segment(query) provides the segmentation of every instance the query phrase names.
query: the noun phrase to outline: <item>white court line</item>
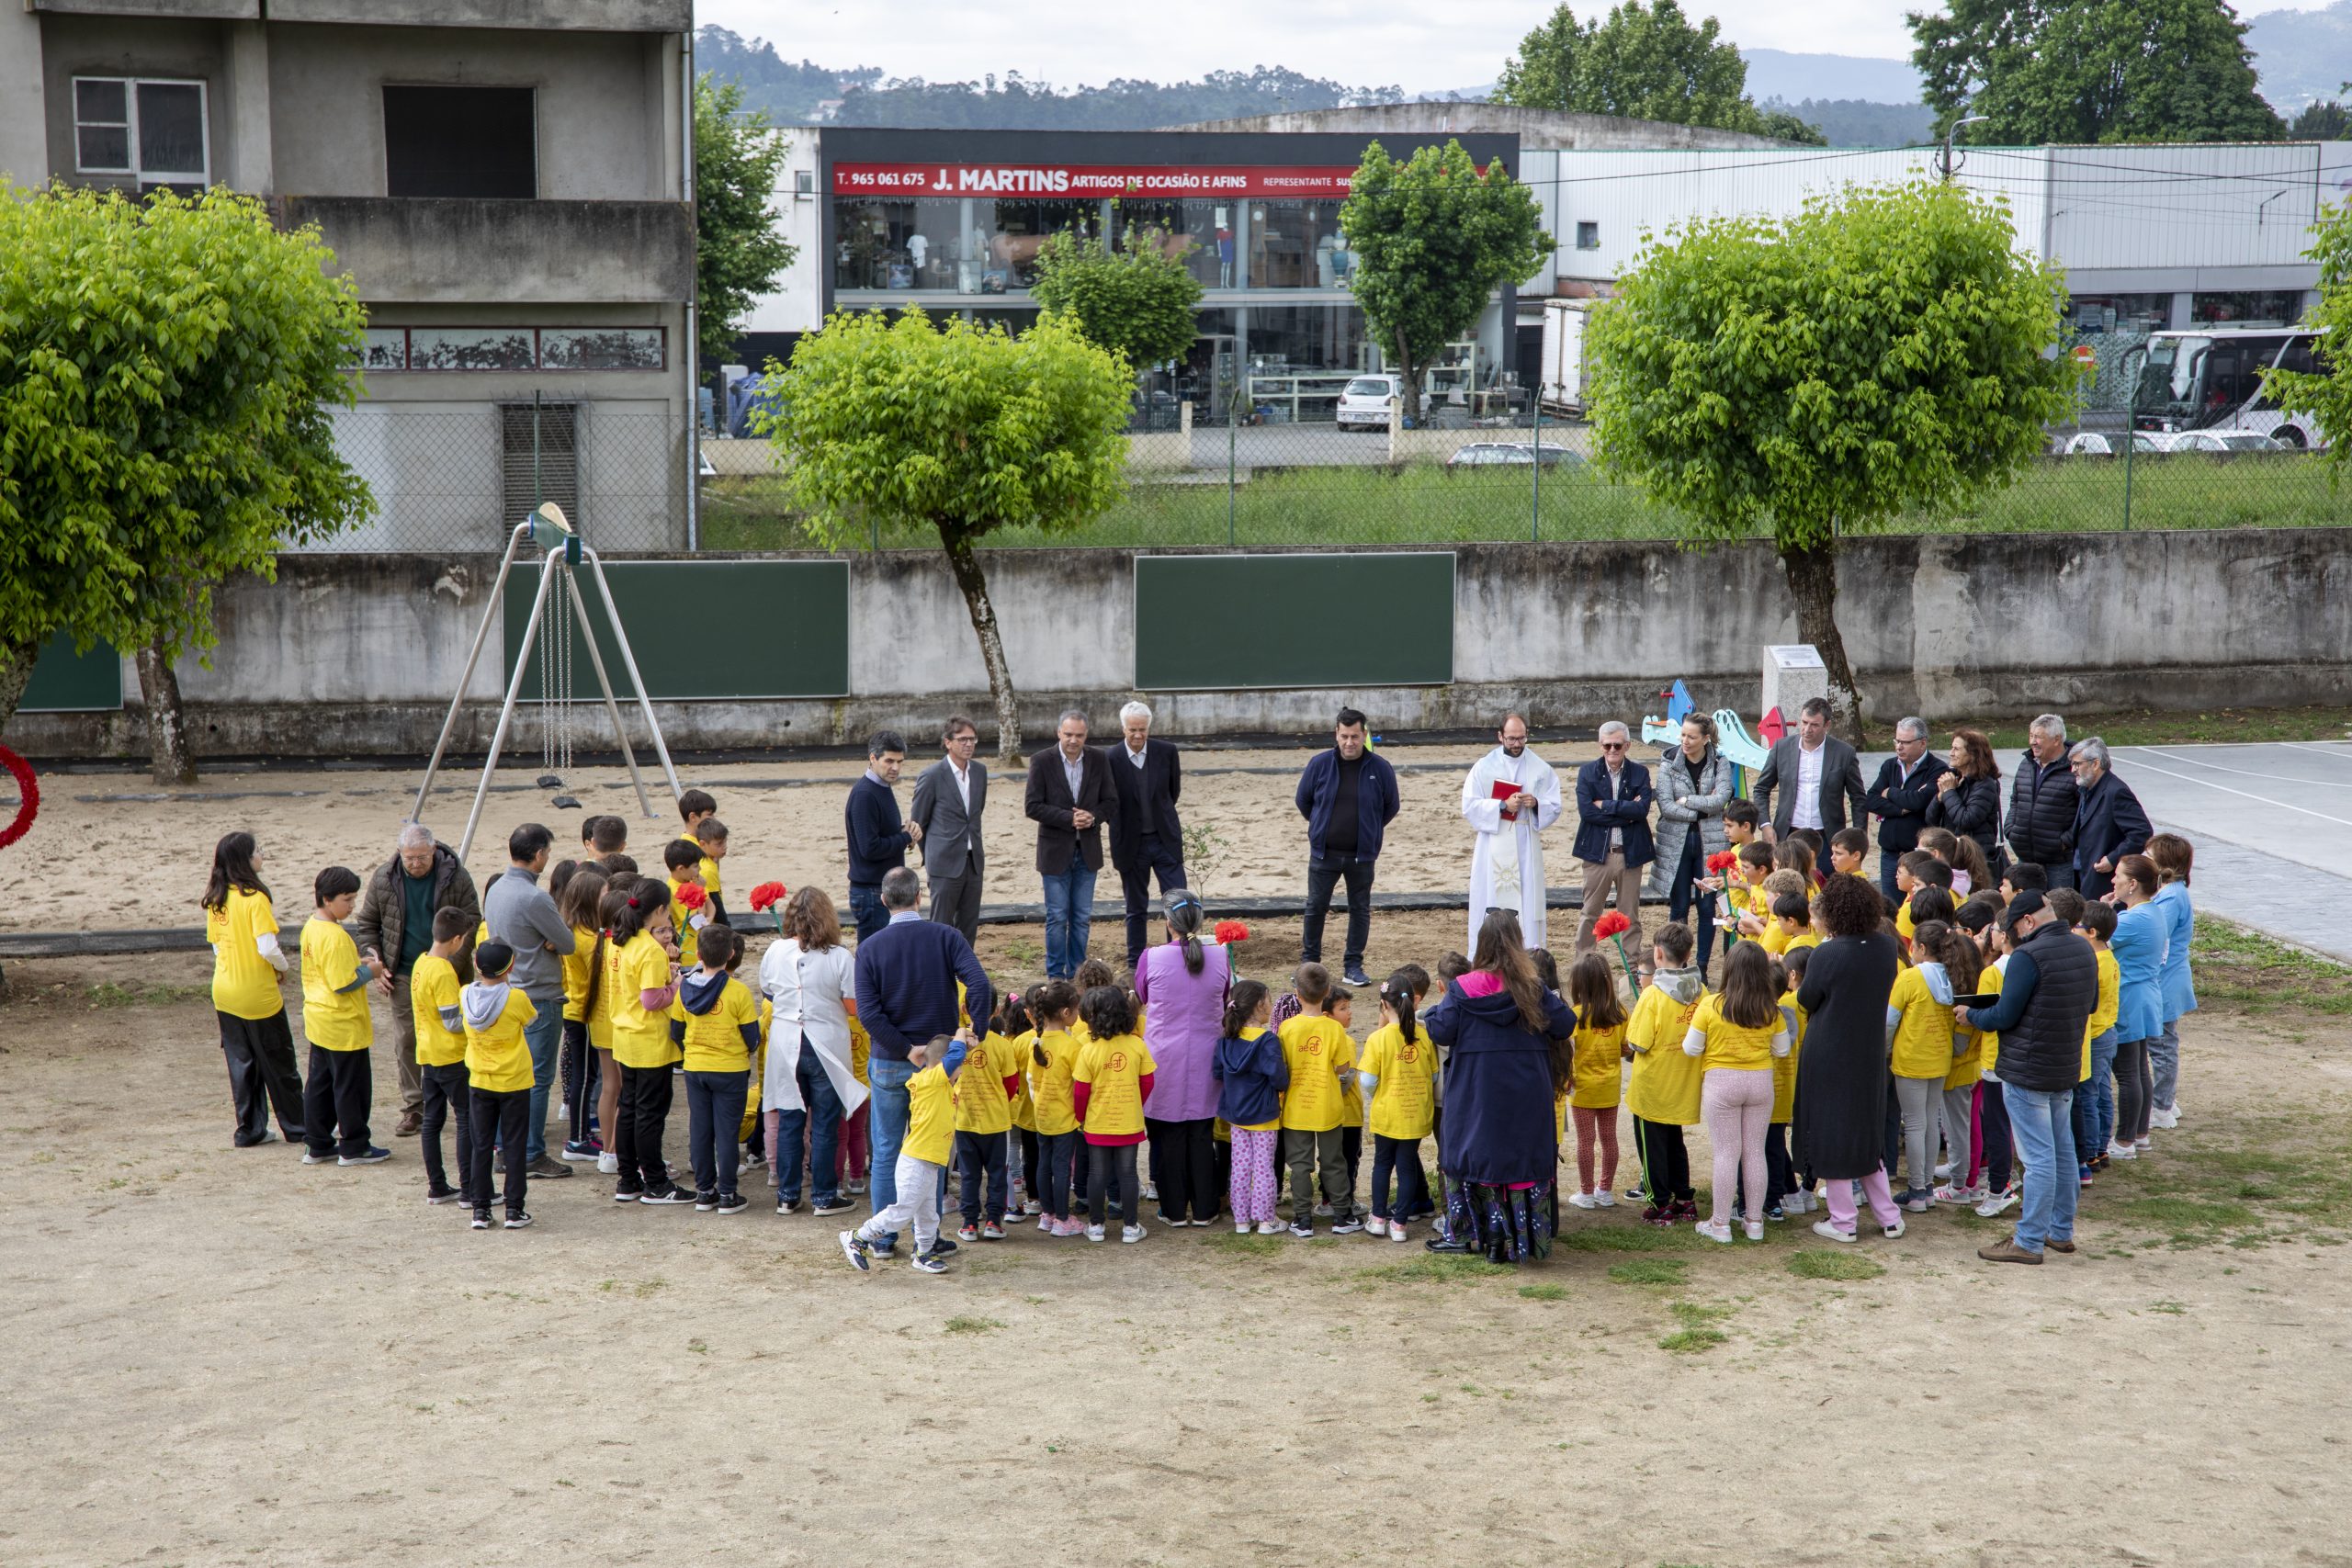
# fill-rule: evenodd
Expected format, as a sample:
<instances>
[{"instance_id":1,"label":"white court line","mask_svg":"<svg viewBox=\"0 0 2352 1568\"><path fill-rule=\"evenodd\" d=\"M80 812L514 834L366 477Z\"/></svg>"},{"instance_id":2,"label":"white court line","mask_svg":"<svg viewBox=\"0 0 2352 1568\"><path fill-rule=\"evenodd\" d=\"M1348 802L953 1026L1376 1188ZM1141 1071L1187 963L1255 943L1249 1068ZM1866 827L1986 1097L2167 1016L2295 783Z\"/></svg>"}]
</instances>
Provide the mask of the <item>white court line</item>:
<instances>
[{"instance_id":1,"label":"white court line","mask_svg":"<svg viewBox=\"0 0 2352 1568\"><path fill-rule=\"evenodd\" d=\"M2278 775L2235 768L2215 762L2209 762L2200 758L2184 757L2159 748L2144 745L2128 749L2140 753L2164 757L2177 762L2245 776L2260 778L2275 784L2345 788L2352 788L2352 781L2316 779L2282 779Z\"/></svg>"},{"instance_id":2,"label":"white court line","mask_svg":"<svg viewBox=\"0 0 2352 1568\"><path fill-rule=\"evenodd\" d=\"M2279 742L2275 744L2295 749L2313 750L2323 755L2340 758L2352 757L2352 752L2322 750L2326 746L2352 745L2352 741L2329 741L2325 742Z\"/></svg>"},{"instance_id":3,"label":"white court line","mask_svg":"<svg viewBox=\"0 0 2352 1568\"><path fill-rule=\"evenodd\" d=\"M2334 816L2201 779L2142 761L2136 761L2135 765L2154 773L2203 787L2232 795L2352 829L2352 819Z\"/></svg>"}]
</instances>

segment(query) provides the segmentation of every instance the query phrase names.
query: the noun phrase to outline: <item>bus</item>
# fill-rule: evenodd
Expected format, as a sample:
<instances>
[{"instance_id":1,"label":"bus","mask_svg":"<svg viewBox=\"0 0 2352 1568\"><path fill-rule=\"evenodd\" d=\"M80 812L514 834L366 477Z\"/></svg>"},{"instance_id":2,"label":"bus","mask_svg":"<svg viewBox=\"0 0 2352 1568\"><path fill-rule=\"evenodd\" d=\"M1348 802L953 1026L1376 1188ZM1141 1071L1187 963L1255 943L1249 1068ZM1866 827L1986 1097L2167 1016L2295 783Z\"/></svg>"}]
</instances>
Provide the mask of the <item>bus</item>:
<instances>
[{"instance_id":1,"label":"bus","mask_svg":"<svg viewBox=\"0 0 2352 1568\"><path fill-rule=\"evenodd\" d=\"M2324 370L2318 353L2324 329L2256 325L2216 325L2175 331L2150 333L2132 412L2134 428L2154 432L2239 431L2267 434L2294 448L2324 447L2327 439L2312 414L2279 409L2262 393L2263 374L2273 368L2314 372Z\"/></svg>"}]
</instances>

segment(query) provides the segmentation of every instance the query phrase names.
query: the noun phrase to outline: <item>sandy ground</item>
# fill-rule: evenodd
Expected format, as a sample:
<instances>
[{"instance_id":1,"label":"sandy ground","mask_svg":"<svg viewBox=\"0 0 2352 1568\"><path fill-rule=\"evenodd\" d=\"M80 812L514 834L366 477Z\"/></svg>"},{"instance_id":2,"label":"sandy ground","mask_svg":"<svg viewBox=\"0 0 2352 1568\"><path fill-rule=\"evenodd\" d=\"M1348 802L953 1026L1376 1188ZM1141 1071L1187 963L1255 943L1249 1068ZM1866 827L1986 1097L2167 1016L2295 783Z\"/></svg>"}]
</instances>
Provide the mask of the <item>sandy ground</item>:
<instances>
[{"instance_id":1,"label":"sandy ground","mask_svg":"<svg viewBox=\"0 0 2352 1568\"><path fill-rule=\"evenodd\" d=\"M304 1168L284 1145L237 1152L200 956L12 964L0 1026L6 1168L19 1196L0 1216L0 1308L12 1348L0 1427L17 1437L0 1504L0 1562L35 1565L389 1562L1301 1563L2346 1564L2352 1495L2352 1298L2343 1247L2351 1077L2339 1016L2197 1014L2187 1034L2182 1129L2087 1195L2081 1255L2032 1270L1978 1264L1973 1249L1998 1227L1939 1211L1903 1237L1835 1251L1885 1270L1853 1281L1798 1277L1790 1260L1832 1250L1792 1224L1730 1249L1643 1226L1627 1213L1568 1215L1562 1248L1519 1273L1430 1278L1422 1249L1362 1237L1235 1247L1227 1232L1159 1229L1136 1247L1015 1236L967 1250L945 1278L846 1269L827 1220L616 1208L595 1176L534 1186L535 1230L473 1234L455 1210L425 1207L413 1139L373 1169ZM2156 1200L2192 1179L2247 1195L2292 1160L2302 1174L2226 1246ZM1397 917L1400 947L1442 945L1451 917ZM1295 938L1271 921L1242 956L1258 970ZM1017 969L1018 929L984 937L994 964ZM1611 1269L1665 1263L1679 1283L1629 1283ZM1660 1343L1687 1325L1724 1336L1686 1354ZM377 1063L379 1112L392 1098L390 1063Z\"/></svg>"},{"instance_id":2,"label":"sandy ground","mask_svg":"<svg viewBox=\"0 0 2352 1568\"><path fill-rule=\"evenodd\" d=\"M307 915L311 880L321 867L340 863L364 874L390 856L398 829L413 809L422 771L271 771L212 773L192 790L159 791L139 773L51 775L33 830L0 862L0 931L105 930L201 925L197 905L218 839L238 829L256 834L281 923ZM743 893L768 878L823 886L842 903L846 879L842 807L862 762L831 761L687 766L681 783L712 792L731 834L722 884ZM1192 879L1212 897L1304 894L1305 829L1292 799L1308 750L1186 750L1182 818L1217 836L1215 859L1193 858ZM1399 891L1464 890L1471 844L1458 810L1462 777L1481 747L1393 748L1404 805L1383 852L1378 887ZM479 884L505 869L504 836L519 821L540 820L558 832L558 857L577 852L579 821L588 813L625 814L640 869L659 871L659 852L678 828L665 791L654 789L658 821L644 818L622 768L575 769L567 781L582 810L558 810L532 783L540 769L537 761L499 771L469 863ZM1034 826L1023 816L1021 773L1006 778L994 762L984 837L990 902L1039 902ZM447 843L458 842L479 773L444 774L423 817ZM1553 885L1573 882L1572 824L1563 824L1547 843ZM1599 753L1589 742L1539 747L1541 754L1567 769ZM927 751L910 759L898 794L905 808ZM1116 908L1118 879L1106 864L1098 895Z\"/></svg>"}]
</instances>

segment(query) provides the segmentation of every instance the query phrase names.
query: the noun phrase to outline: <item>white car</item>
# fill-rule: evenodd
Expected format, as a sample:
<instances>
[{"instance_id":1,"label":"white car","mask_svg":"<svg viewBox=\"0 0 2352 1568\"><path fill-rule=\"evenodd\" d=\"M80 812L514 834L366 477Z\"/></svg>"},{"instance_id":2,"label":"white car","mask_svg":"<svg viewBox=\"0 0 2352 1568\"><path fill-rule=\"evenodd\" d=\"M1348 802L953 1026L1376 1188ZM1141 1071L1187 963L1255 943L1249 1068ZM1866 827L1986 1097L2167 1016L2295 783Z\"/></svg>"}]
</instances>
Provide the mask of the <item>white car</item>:
<instances>
[{"instance_id":1,"label":"white car","mask_svg":"<svg viewBox=\"0 0 2352 1568\"><path fill-rule=\"evenodd\" d=\"M2082 431L2060 443L2054 451L2057 456L2116 456L2121 451L2122 438L2120 432L2112 434ZM2163 449L2157 445L2161 438L2136 432L2132 438L2133 452L2151 453Z\"/></svg>"},{"instance_id":2,"label":"white car","mask_svg":"<svg viewBox=\"0 0 2352 1568\"><path fill-rule=\"evenodd\" d=\"M1353 378L1343 389L1337 404L1336 422L1339 429L1368 429L1385 431L1391 423L1391 412L1401 389L1401 377L1392 374L1370 374Z\"/></svg>"},{"instance_id":3,"label":"white car","mask_svg":"<svg viewBox=\"0 0 2352 1568\"><path fill-rule=\"evenodd\" d=\"M2256 432L2200 430L2161 434L2154 436L2157 450L2168 453L2208 453L2275 452L2288 449L2285 444L2269 435Z\"/></svg>"}]
</instances>

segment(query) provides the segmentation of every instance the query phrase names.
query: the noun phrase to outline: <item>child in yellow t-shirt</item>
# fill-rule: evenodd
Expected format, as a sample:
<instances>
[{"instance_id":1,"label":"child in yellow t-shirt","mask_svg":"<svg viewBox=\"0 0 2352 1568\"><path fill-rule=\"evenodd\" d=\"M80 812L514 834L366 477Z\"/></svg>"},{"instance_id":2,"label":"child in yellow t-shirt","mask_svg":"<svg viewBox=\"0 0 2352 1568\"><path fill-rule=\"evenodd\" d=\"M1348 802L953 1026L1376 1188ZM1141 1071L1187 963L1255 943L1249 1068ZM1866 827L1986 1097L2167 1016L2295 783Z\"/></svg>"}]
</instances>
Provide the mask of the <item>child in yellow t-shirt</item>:
<instances>
[{"instance_id":1,"label":"child in yellow t-shirt","mask_svg":"<svg viewBox=\"0 0 2352 1568\"><path fill-rule=\"evenodd\" d=\"M1006 1023L1025 1021L1025 1009L1018 1019L1008 1016L1008 1009L1020 1007L1018 997L1001 994L995 1017L968 1060L959 1082L956 1103L954 1153L960 1187L962 1224L957 1232L959 1241L1001 1240L1008 1197L1007 1141L1012 1125L1012 1104L1023 1075L1022 1052L1004 1030Z\"/></svg>"},{"instance_id":2,"label":"child in yellow t-shirt","mask_svg":"<svg viewBox=\"0 0 2352 1568\"><path fill-rule=\"evenodd\" d=\"M590 977L593 973L596 935L602 924L598 909L608 882L600 869L592 864L577 867L556 897L560 918L571 929L572 952L561 959L563 987L560 1066L563 1101L571 1126L561 1154L566 1161L596 1163L603 1152L598 1122L589 1107L604 1079L611 1077L608 1064L600 1062L589 1022ZM603 1045L609 1050L608 1032Z\"/></svg>"},{"instance_id":3,"label":"child in yellow t-shirt","mask_svg":"<svg viewBox=\"0 0 2352 1568\"><path fill-rule=\"evenodd\" d=\"M311 1049L304 1091L305 1164L369 1165L389 1159L389 1151L370 1144L368 1122L372 1099L372 1019L364 990L371 978L389 986L390 971L373 950L362 955L341 922L349 919L362 883L349 869L332 865L319 873L314 884L316 908L300 936L300 952L304 1002L302 1026Z\"/></svg>"},{"instance_id":4,"label":"child in yellow t-shirt","mask_svg":"<svg viewBox=\"0 0 2352 1568\"><path fill-rule=\"evenodd\" d=\"M1777 956L1787 949L1793 933L1778 914L1781 899L1792 897L1803 902L1810 897L1811 886L1804 873L1783 866L1767 875L1757 894L1751 897L1748 919L1758 928L1750 932L1743 921L1743 933L1760 941L1769 955Z\"/></svg>"},{"instance_id":5,"label":"child in yellow t-shirt","mask_svg":"<svg viewBox=\"0 0 2352 1568\"><path fill-rule=\"evenodd\" d=\"M695 1179L695 1206L698 1212L734 1215L749 1206L738 1190L740 1131L749 1089L751 1057L759 1045L759 998L729 971L741 956L741 938L730 927L706 925L695 939L698 969L681 978L669 1015L670 1041L678 1048L689 1104L689 1154Z\"/></svg>"},{"instance_id":6,"label":"child in yellow t-shirt","mask_svg":"<svg viewBox=\"0 0 2352 1568\"><path fill-rule=\"evenodd\" d=\"M1758 943L1737 947L1724 959L1722 993L1700 1000L1682 1040L1682 1054L1700 1062L1703 1073L1702 1103L1713 1156L1711 1216L1695 1225L1701 1235L1720 1244L1731 1244L1730 1218L1736 1195L1744 1202L1745 1230L1749 1242L1761 1242L1767 1179L1765 1151L1773 1085L1771 1062L1790 1049L1779 1005L1782 972Z\"/></svg>"},{"instance_id":7,"label":"child in yellow t-shirt","mask_svg":"<svg viewBox=\"0 0 2352 1568\"><path fill-rule=\"evenodd\" d=\"M694 840L673 840L664 850L670 919L681 945L689 942L701 929L718 922L712 910L707 888L702 886L701 848Z\"/></svg>"},{"instance_id":8,"label":"child in yellow t-shirt","mask_svg":"<svg viewBox=\"0 0 2352 1568\"><path fill-rule=\"evenodd\" d=\"M469 1212L474 1208L469 1079L466 1061L466 1039L460 1009L460 985L453 962L466 946L467 920L463 910L446 907L434 914L432 946L415 961L411 976L410 997L422 1087L420 1151L427 1179L426 1203L437 1205L461 1201ZM449 1185L443 1159L441 1133L445 1122L453 1122L458 1186Z\"/></svg>"},{"instance_id":9,"label":"child in yellow t-shirt","mask_svg":"<svg viewBox=\"0 0 2352 1568\"><path fill-rule=\"evenodd\" d=\"M460 1008L465 1032L472 1144L472 1229L490 1229L493 1149L505 1149L504 1225L509 1229L527 1227L534 1222L525 1206L528 1178L525 1151L534 1073L525 1030L537 1016L537 1007L521 989L509 984L514 952L506 943L493 941L477 946L474 960L477 979L461 992Z\"/></svg>"},{"instance_id":10,"label":"child in yellow t-shirt","mask_svg":"<svg viewBox=\"0 0 2352 1568\"><path fill-rule=\"evenodd\" d=\"M909 1099L908 1127L897 1158L897 1200L854 1230L840 1231L838 1239L849 1262L862 1272L869 1269L876 1242L912 1227L914 1249L910 1266L918 1272L944 1274L947 1265L935 1249L939 1222L938 1198L954 1140L955 1099L962 1071L978 1046L968 1027L952 1037L941 1036L910 1049L908 1062L915 1070L905 1085Z\"/></svg>"},{"instance_id":11,"label":"child in yellow t-shirt","mask_svg":"<svg viewBox=\"0 0 2352 1568\"><path fill-rule=\"evenodd\" d=\"M1366 1121L1374 1139L1371 1215L1365 1229L1400 1243L1408 1240L1408 1222L1423 1198L1419 1146L1434 1129L1436 1047L1416 1021L1415 975L1400 969L1384 981L1378 994L1382 1026L1365 1042L1357 1077L1367 1109ZM1395 1204L1389 1201L1394 1172Z\"/></svg>"},{"instance_id":12,"label":"child in yellow t-shirt","mask_svg":"<svg viewBox=\"0 0 2352 1568\"><path fill-rule=\"evenodd\" d=\"M1723 929L1726 952L1737 939L1760 940L1769 925L1766 884L1774 868L1771 847L1752 839L1737 847L1737 858L1724 894L1724 912L1717 920Z\"/></svg>"},{"instance_id":13,"label":"child in yellow t-shirt","mask_svg":"<svg viewBox=\"0 0 2352 1568\"><path fill-rule=\"evenodd\" d=\"M1364 1128L1364 1097L1359 1086L1350 1084L1350 1091L1341 1096L1341 1145L1350 1194L1353 1194L1359 1187ZM1352 1039L1352 992L1344 986L1335 984L1325 1003L1325 1014Z\"/></svg>"},{"instance_id":14,"label":"child in yellow t-shirt","mask_svg":"<svg viewBox=\"0 0 2352 1568\"><path fill-rule=\"evenodd\" d=\"M1614 1206L1612 1190L1619 1159L1618 1123L1628 1015L1617 995L1614 976L1606 959L1596 950L1577 958L1569 971L1567 998L1577 1016L1568 1105L1575 1130L1578 1188L1567 1201L1583 1211ZM1595 1151L1600 1155L1596 1179Z\"/></svg>"},{"instance_id":15,"label":"child in yellow t-shirt","mask_svg":"<svg viewBox=\"0 0 2352 1568\"><path fill-rule=\"evenodd\" d=\"M998 998L996 1029L1010 1042L1016 1068L1010 1105L1011 1130L1007 1138L1007 1168L1012 1180L1006 1213L1015 1219L1042 1213L1042 1205L1037 1200L1038 1165L1041 1150L1027 1069L1037 1030L1026 996L1009 991Z\"/></svg>"},{"instance_id":16,"label":"child in yellow t-shirt","mask_svg":"<svg viewBox=\"0 0 2352 1568\"><path fill-rule=\"evenodd\" d=\"M1777 930L1781 955L1794 950L1817 946L1820 939L1813 925L1811 901L1804 893L1785 893L1775 897L1772 905L1773 922Z\"/></svg>"},{"instance_id":17,"label":"child in yellow t-shirt","mask_svg":"<svg viewBox=\"0 0 2352 1568\"><path fill-rule=\"evenodd\" d=\"M2085 907L2076 928L2093 946L2098 967L2098 998L2086 1028L2086 1080L2077 1088L2074 1123L2079 1164L2086 1178L2109 1167L2108 1144L2112 1135L2115 1109L2112 1068L2118 1047L2116 1028L2120 1014L2120 966L2109 945L2117 923L2113 906L2093 901Z\"/></svg>"},{"instance_id":18,"label":"child in yellow t-shirt","mask_svg":"<svg viewBox=\"0 0 2352 1568\"><path fill-rule=\"evenodd\" d=\"M1071 1077L1080 1047L1072 1032L1078 1023L1080 996L1069 980L1050 980L1032 989L1029 1001L1036 1025L1026 1071L1040 1146L1039 1169L1040 1231L1061 1238L1080 1235L1085 1227L1071 1215L1073 1168L1080 1149Z\"/></svg>"},{"instance_id":19,"label":"child in yellow t-shirt","mask_svg":"<svg viewBox=\"0 0 2352 1568\"><path fill-rule=\"evenodd\" d=\"M665 888L660 881L644 880L628 888L599 952L598 988L610 996L610 1032L624 1100L614 1134L618 1179L614 1200L672 1207L693 1201L693 1192L671 1180L662 1146L674 1092L673 1070L683 1055L670 1035L668 1011L676 996L675 946Z\"/></svg>"},{"instance_id":20,"label":"child in yellow t-shirt","mask_svg":"<svg viewBox=\"0 0 2352 1568\"><path fill-rule=\"evenodd\" d=\"M1952 998L1961 987L1947 960L1964 940L1943 919L1919 922L1908 945L1913 964L1899 973L1887 1002L1885 1028L1908 1165L1907 1185L1894 1195L1895 1203L1912 1213L1925 1213L1935 1201L1934 1157L1939 1128L1965 1167L1970 1133L1964 1121L1956 1129L1944 1128L1943 1089L1957 1056Z\"/></svg>"},{"instance_id":21,"label":"child in yellow t-shirt","mask_svg":"<svg viewBox=\"0 0 2352 1568\"><path fill-rule=\"evenodd\" d=\"M693 787L680 793L677 803L684 829L677 841L697 848L699 881L711 901L710 914L713 923L729 924L722 904L718 861L724 856L727 829L718 821L715 797L707 791ZM717 844L715 852L708 846Z\"/></svg>"},{"instance_id":22,"label":"child in yellow t-shirt","mask_svg":"<svg viewBox=\"0 0 2352 1568\"><path fill-rule=\"evenodd\" d=\"M854 1112L843 1117L837 1156L837 1173L844 1191L854 1196L867 1191L871 1157L869 1098L862 1100ZM850 1063L853 1078L862 1087L869 1087L870 1036L855 1013L854 998L849 999L848 1017L851 1048Z\"/></svg>"},{"instance_id":23,"label":"child in yellow t-shirt","mask_svg":"<svg viewBox=\"0 0 2352 1568\"><path fill-rule=\"evenodd\" d=\"M1643 1219L1663 1226L1697 1214L1682 1128L1700 1122L1702 1067L1680 1047L1705 988L1696 969L1690 966L1694 944L1689 926L1669 921L1654 937L1653 976L1637 999L1626 1027L1626 1049L1632 1064L1625 1098L1644 1172L1643 1191L1626 1195L1646 1197Z\"/></svg>"},{"instance_id":24,"label":"child in yellow t-shirt","mask_svg":"<svg viewBox=\"0 0 2352 1568\"><path fill-rule=\"evenodd\" d=\"M236 1124L233 1145L242 1148L277 1143L281 1135L268 1125L273 1109L288 1142L303 1137L300 1117L302 1089L279 979L291 966L280 945L280 932L268 889L258 874L259 848L252 834L234 831L220 839L203 899L207 941L214 955L211 997L230 1078Z\"/></svg>"},{"instance_id":25,"label":"child in yellow t-shirt","mask_svg":"<svg viewBox=\"0 0 2352 1568\"><path fill-rule=\"evenodd\" d=\"M1329 971L1318 963L1300 964L1293 979L1300 1010L1278 1028L1289 1078L1281 1117L1283 1150L1293 1190L1292 1235L1311 1238L1317 1204L1315 1181L1319 1172L1322 1199L1332 1213L1334 1235L1354 1234L1364 1228L1353 1211L1352 1187L1345 1183L1343 1100L1352 1093L1355 1048L1345 1029L1324 1010L1333 990Z\"/></svg>"},{"instance_id":26,"label":"child in yellow t-shirt","mask_svg":"<svg viewBox=\"0 0 2352 1568\"><path fill-rule=\"evenodd\" d=\"M1792 1118L1794 1088L1808 1016L1797 999L1815 947L1794 947L1781 960L1783 981L1780 1008L1790 1041L1790 1052L1774 1059L1774 1095L1766 1146L1767 1176L1766 1219L1776 1220L1810 1212L1816 1204L1811 1193L1795 1177L1787 1136Z\"/></svg>"},{"instance_id":27,"label":"child in yellow t-shirt","mask_svg":"<svg viewBox=\"0 0 2352 1568\"><path fill-rule=\"evenodd\" d=\"M1115 987L1097 987L1081 998L1080 1012L1091 1037L1077 1055L1071 1072L1074 1113L1090 1158L1088 1240L1099 1243L1104 1239L1108 1204L1114 1193L1123 1224L1121 1241L1132 1244L1145 1239L1138 1211L1140 1197L1135 1150L1145 1139L1145 1107L1151 1092L1156 1064L1136 1029L1136 1014L1126 994Z\"/></svg>"}]
</instances>

